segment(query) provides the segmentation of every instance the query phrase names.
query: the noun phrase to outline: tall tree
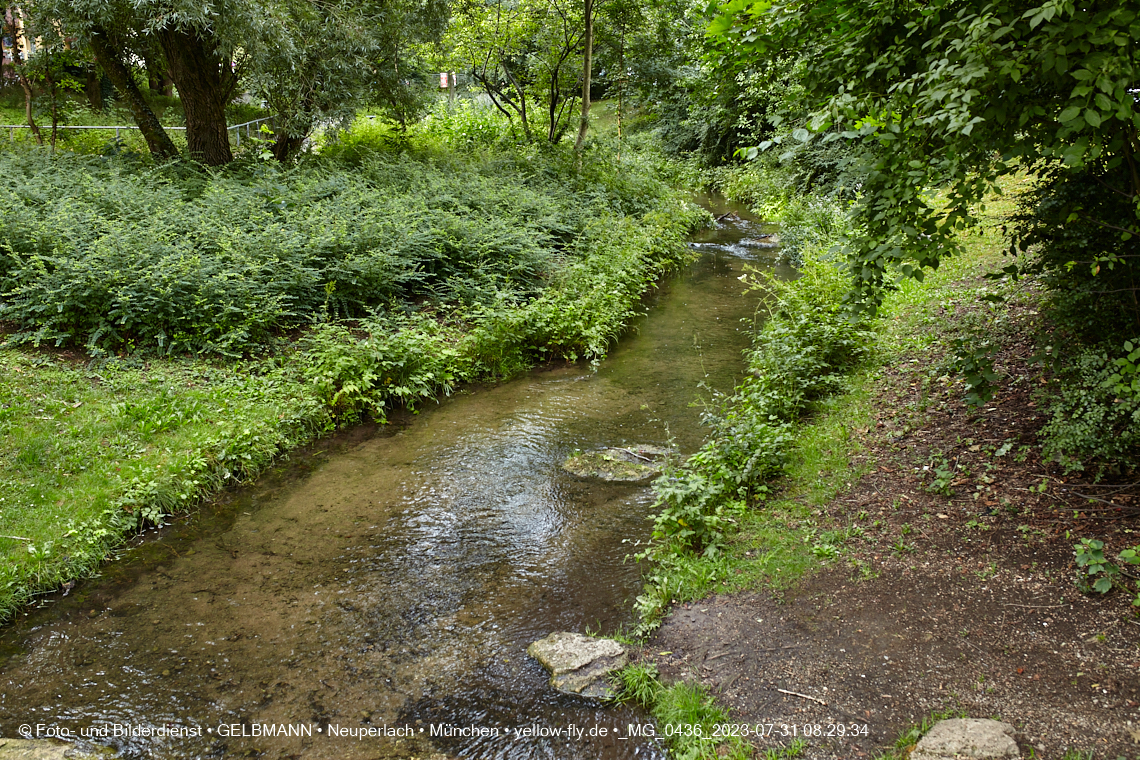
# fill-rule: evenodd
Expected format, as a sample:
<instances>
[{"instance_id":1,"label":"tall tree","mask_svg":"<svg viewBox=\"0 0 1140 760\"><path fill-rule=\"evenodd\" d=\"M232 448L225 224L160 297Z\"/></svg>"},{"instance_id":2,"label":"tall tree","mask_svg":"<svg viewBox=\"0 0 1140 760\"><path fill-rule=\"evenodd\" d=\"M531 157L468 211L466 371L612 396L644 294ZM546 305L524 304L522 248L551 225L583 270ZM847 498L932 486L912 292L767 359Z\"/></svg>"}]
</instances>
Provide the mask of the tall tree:
<instances>
[{"instance_id":1,"label":"tall tree","mask_svg":"<svg viewBox=\"0 0 1140 760\"><path fill-rule=\"evenodd\" d=\"M232 161L225 112L226 106L245 85L252 88L271 105L278 131L276 153L284 159L317 124L343 118L368 97L395 104L407 102L390 91L407 86L408 72L399 70L401 46L410 41L437 35L445 20L444 0L218 0L210 5L183 0L26 0L39 15L61 24L67 34L92 47L101 65L125 93L145 133L151 118L136 103L124 73L126 60L144 60L158 48L184 107L189 155L211 166ZM156 156L166 157L169 148L160 141L149 143Z\"/></svg>"},{"instance_id":2,"label":"tall tree","mask_svg":"<svg viewBox=\"0 0 1140 760\"><path fill-rule=\"evenodd\" d=\"M96 60L118 91L122 94L149 149L156 158L167 159L178 155L178 150L143 96L134 80L132 73L121 58L122 44L112 39L111 34L100 26L92 26L89 31L88 42Z\"/></svg>"},{"instance_id":3,"label":"tall tree","mask_svg":"<svg viewBox=\"0 0 1140 760\"><path fill-rule=\"evenodd\" d=\"M575 149L580 151L583 146L589 126L590 96L592 73L593 47L594 41L593 25L594 21L593 0L584 0L583 66L582 81L582 96L580 122L575 145Z\"/></svg>"},{"instance_id":4,"label":"tall tree","mask_svg":"<svg viewBox=\"0 0 1140 760\"><path fill-rule=\"evenodd\" d=\"M580 86L578 63L585 31L579 5L568 0L468 0L457 6L446 42L452 48L456 67L467 71L482 87L496 108L512 119L518 118L526 135L530 136L533 124L541 119L546 121L546 140L557 143L568 130L575 90Z\"/></svg>"},{"instance_id":5,"label":"tall tree","mask_svg":"<svg viewBox=\"0 0 1140 760\"><path fill-rule=\"evenodd\" d=\"M12 60L12 67L18 81L25 95L25 114L26 122L30 128L37 143L43 145L42 135L33 115L33 103L34 95L32 86L26 71L21 51L20 41L26 32L26 23L22 23L19 8L10 5L5 11L3 19L5 23L5 33L10 41Z\"/></svg>"}]
</instances>

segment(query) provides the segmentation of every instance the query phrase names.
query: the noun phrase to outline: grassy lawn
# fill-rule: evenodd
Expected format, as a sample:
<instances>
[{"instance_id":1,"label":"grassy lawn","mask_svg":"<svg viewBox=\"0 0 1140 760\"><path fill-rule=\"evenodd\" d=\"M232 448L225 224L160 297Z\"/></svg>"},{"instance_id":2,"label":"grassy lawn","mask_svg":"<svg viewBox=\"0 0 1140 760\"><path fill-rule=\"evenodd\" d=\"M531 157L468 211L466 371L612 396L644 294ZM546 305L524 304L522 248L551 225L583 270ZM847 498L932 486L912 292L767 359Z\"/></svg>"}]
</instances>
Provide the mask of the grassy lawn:
<instances>
[{"instance_id":1,"label":"grassy lawn","mask_svg":"<svg viewBox=\"0 0 1140 760\"><path fill-rule=\"evenodd\" d=\"M57 589L60 583L93 571L131 528L185 509L225 484L254 476L278 454L306 442L331 424L326 410L297 376L248 364L217 365L189 360L110 361L97 368L49 355L4 348L0 350L0 526L0 609L8 613L38 590Z\"/></svg>"}]
</instances>

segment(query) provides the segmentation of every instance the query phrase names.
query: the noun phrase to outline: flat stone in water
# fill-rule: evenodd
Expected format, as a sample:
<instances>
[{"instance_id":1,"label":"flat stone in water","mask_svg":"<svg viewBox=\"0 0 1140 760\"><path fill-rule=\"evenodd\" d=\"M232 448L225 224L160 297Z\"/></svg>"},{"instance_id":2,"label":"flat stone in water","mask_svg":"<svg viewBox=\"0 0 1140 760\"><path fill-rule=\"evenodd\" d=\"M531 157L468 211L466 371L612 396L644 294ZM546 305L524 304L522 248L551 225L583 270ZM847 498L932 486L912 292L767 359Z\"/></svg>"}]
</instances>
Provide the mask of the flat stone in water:
<instances>
[{"instance_id":1,"label":"flat stone in water","mask_svg":"<svg viewBox=\"0 0 1140 760\"><path fill-rule=\"evenodd\" d=\"M1014 739L1015 729L1011 724L988 719L965 718L944 720L937 723L918 743L910 756L911 760L1004 760L1020 757L1020 751Z\"/></svg>"},{"instance_id":2,"label":"flat stone in water","mask_svg":"<svg viewBox=\"0 0 1140 760\"><path fill-rule=\"evenodd\" d=\"M550 686L564 693L597 698L612 698L616 692L606 678L609 673L625 666L628 660L624 646L612 639L594 638L571 632L556 632L531 644L527 650L528 654L540 662L551 674Z\"/></svg>"},{"instance_id":3,"label":"flat stone in water","mask_svg":"<svg viewBox=\"0 0 1140 760\"><path fill-rule=\"evenodd\" d=\"M567 459L562 466L567 471L577 476L595 478L612 482L639 482L649 480L661 474L661 462L674 452L667 448L649 445L638 445L625 447L610 447L578 454Z\"/></svg>"}]
</instances>

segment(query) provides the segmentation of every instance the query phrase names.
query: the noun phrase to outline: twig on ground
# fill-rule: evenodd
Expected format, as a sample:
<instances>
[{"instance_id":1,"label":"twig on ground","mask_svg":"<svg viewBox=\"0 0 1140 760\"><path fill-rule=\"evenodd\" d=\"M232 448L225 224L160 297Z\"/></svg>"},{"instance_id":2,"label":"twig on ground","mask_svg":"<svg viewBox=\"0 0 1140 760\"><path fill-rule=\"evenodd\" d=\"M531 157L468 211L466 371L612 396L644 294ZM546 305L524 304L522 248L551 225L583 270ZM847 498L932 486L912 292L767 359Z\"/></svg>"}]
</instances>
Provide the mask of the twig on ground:
<instances>
[{"instance_id":1,"label":"twig on ground","mask_svg":"<svg viewBox=\"0 0 1140 760\"><path fill-rule=\"evenodd\" d=\"M1054 605L1028 605L1020 604L1008 603L1003 605L1009 607L1014 607L1038 609L1051 608L1058 608L1066 606L1062 604Z\"/></svg>"},{"instance_id":2,"label":"twig on ground","mask_svg":"<svg viewBox=\"0 0 1140 760\"><path fill-rule=\"evenodd\" d=\"M33 539L29 538L11 535L0 535L0 538L5 538L9 539L29 542L33 542Z\"/></svg>"},{"instance_id":3,"label":"twig on ground","mask_svg":"<svg viewBox=\"0 0 1140 760\"><path fill-rule=\"evenodd\" d=\"M791 691L778 688L775 690L781 693L799 697L816 702L822 705L826 706L827 702L812 696L792 691Z\"/></svg>"}]
</instances>

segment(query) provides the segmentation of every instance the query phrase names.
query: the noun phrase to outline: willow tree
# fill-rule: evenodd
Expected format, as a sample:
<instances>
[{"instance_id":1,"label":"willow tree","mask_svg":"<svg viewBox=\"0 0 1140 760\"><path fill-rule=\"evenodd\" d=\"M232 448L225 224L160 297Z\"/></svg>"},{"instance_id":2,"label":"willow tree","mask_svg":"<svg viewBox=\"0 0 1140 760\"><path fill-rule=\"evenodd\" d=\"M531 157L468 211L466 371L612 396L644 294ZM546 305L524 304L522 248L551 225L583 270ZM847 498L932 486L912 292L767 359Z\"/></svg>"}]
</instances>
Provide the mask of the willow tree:
<instances>
[{"instance_id":1,"label":"willow tree","mask_svg":"<svg viewBox=\"0 0 1140 760\"><path fill-rule=\"evenodd\" d=\"M248 0L220 0L207 4L181 0L29 0L35 13L60 25L81 44L88 44L133 105L130 77L115 76L130 60L145 60L147 51L158 48L182 103L186 119L186 136L190 156L209 165L222 165L232 160L225 110L234 97L248 88L267 102L275 118L277 137L276 153L283 158L319 123L341 118L371 95L395 102L383 89L406 87L406 72L400 72L400 51L411 41L434 38L441 31L446 15L442 0L279 0L253 3ZM131 105L144 133L156 134L155 121ZM162 157L169 152L165 147L148 139L152 152Z\"/></svg>"},{"instance_id":2,"label":"willow tree","mask_svg":"<svg viewBox=\"0 0 1140 760\"><path fill-rule=\"evenodd\" d=\"M583 14L585 6L572 0L462 0L454 7L454 14L445 42L455 66L469 74L490 98L494 106L514 122L516 118L528 140L536 122L545 121L545 138L557 144L569 128L575 96L581 85L581 69L586 26Z\"/></svg>"}]
</instances>

